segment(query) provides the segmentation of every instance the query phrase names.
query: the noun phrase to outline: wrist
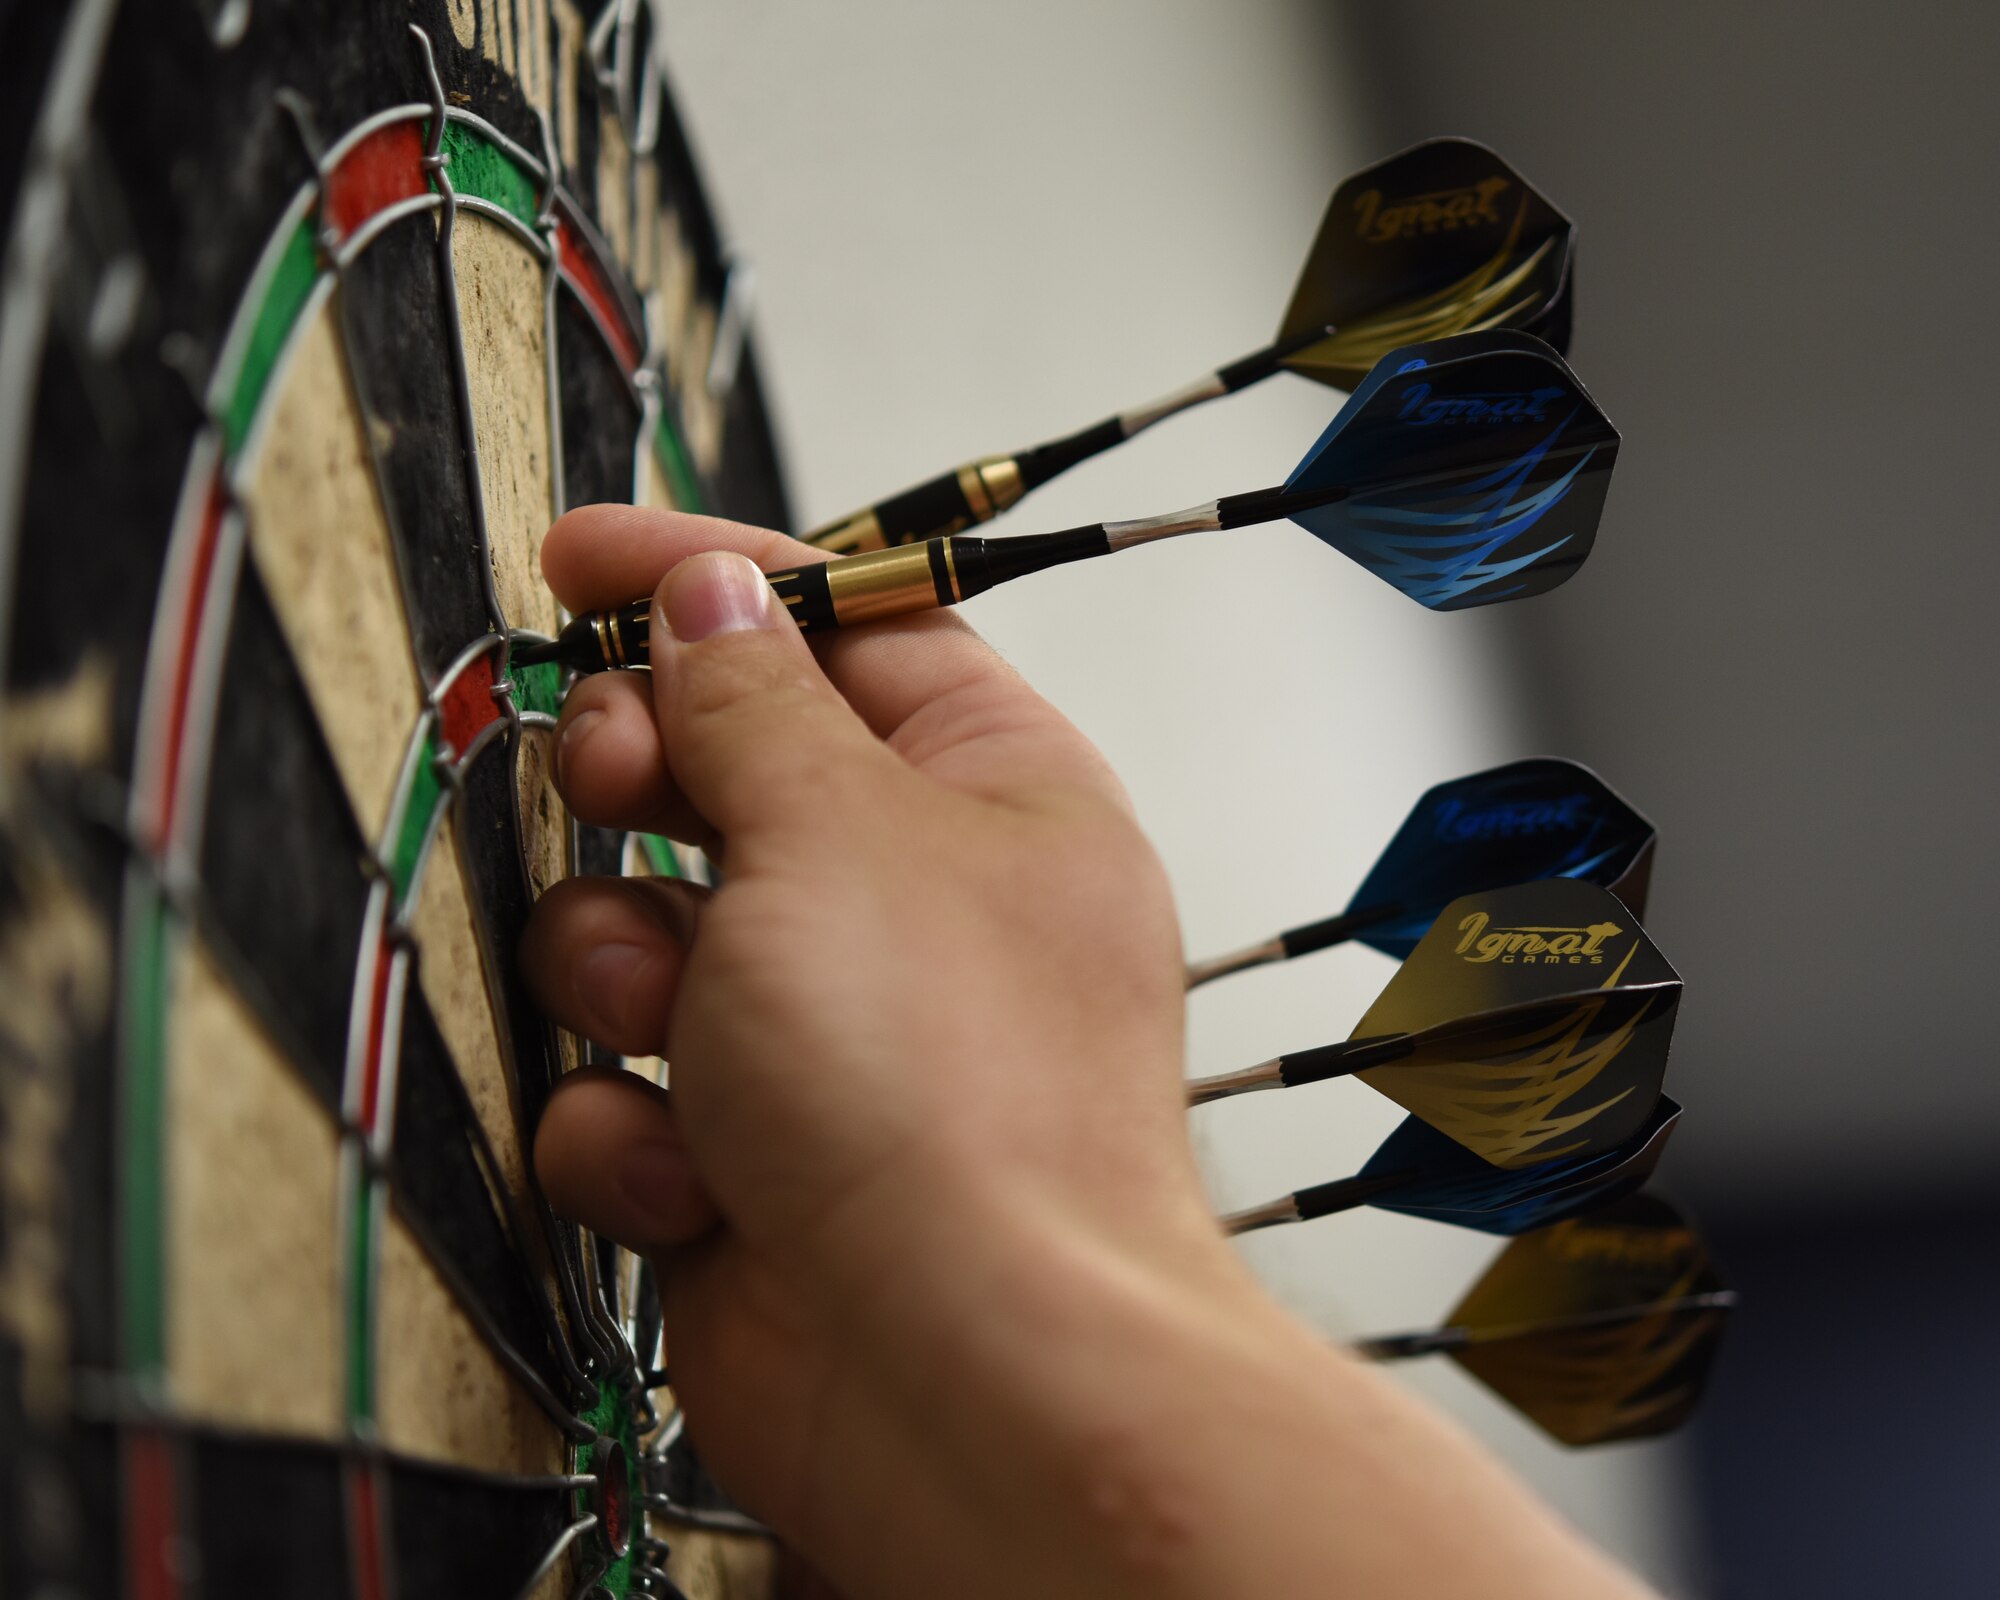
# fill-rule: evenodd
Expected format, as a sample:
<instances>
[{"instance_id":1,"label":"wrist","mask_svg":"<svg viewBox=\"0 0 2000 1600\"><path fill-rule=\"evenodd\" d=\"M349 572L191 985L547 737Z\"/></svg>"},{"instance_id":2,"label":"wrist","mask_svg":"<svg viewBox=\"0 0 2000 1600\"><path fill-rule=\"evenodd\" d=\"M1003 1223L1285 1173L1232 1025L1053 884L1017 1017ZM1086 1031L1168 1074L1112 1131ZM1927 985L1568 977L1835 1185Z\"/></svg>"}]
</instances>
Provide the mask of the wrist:
<instances>
[{"instance_id":1,"label":"wrist","mask_svg":"<svg viewBox=\"0 0 2000 1600\"><path fill-rule=\"evenodd\" d=\"M1258 1413L1297 1410L1301 1368L1324 1362L1348 1366L1266 1296L1231 1252L1196 1195L1176 1220L1151 1228L1141 1248L1113 1227L1087 1222L1042 1199L1013 1205L978 1225L979 1250L921 1293L921 1310L888 1345L882 1377L895 1388L912 1434L923 1437L934 1482L985 1535L972 1541L1001 1556L978 1565L996 1594L1209 1595L1230 1562L1223 1548L1261 1490L1238 1471L1244 1428L1256 1430Z\"/></svg>"},{"instance_id":2,"label":"wrist","mask_svg":"<svg viewBox=\"0 0 2000 1600\"><path fill-rule=\"evenodd\" d=\"M1054 1211L1019 1205L986 1223L979 1262L922 1300L941 1314L884 1376L897 1391L908 1437L921 1440L929 1490L953 1508L965 1558L954 1594L1211 1599L1219 1594L1408 1593L1411 1571L1427 1573L1423 1592L1482 1592L1498 1600L1634 1600L1642 1591L1562 1526L1469 1441L1374 1370L1302 1326L1257 1286L1206 1216L1162 1226L1146 1251Z\"/></svg>"}]
</instances>

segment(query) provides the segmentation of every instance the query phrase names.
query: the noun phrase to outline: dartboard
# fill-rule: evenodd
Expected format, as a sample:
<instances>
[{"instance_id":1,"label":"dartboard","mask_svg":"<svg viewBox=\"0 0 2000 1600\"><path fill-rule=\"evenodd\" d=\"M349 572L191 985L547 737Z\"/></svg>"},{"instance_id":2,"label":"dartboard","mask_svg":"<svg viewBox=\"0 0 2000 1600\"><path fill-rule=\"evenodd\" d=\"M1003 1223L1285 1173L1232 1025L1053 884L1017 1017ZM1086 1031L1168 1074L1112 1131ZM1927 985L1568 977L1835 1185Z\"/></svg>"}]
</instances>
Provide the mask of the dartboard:
<instances>
[{"instance_id":1,"label":"dartboard","mask_svg":"<svg viewBox=\"0 0 2000 1600\"><path fill-rule=\"evenodd\" d=\"M0 936L9 973L0 1071L0 1587L23 1595L362 1597L765 1593L774 1559L760 1529L724 1502L680 1439L648 1266L553 1217L527 1172L528 1135L554 1084L583 1054L526 1003L513 952L533 896L571 871L700 874L670 843L579 827L550 787L557 670L513 663L509 638L563 621L538 572L539 539L566 506L612 500L788 521L747 330L746 275L724 255L663 79L660 19L640 0L589 9L569 0L186 0L144 7L78 0L14 10L5 23L0 202L10 218L0 329L0 627L6 676Z\"/></svg>"}]
</instances>

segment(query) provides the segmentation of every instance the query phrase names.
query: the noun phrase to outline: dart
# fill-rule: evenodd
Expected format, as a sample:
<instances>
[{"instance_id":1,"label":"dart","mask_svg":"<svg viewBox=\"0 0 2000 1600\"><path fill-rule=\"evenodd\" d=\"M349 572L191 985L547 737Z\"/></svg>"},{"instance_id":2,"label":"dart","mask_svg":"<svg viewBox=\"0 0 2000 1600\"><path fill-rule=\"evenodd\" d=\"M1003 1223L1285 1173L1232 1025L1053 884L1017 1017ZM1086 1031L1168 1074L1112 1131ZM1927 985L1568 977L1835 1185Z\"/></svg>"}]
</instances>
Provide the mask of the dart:
<instances>
[{"instance_id":1,"label":"dart","mask_svg":"<svg viewBox=\"0 0 2000 1600\"><path fill-rule=\"evenodd\" d=\"M768 581L802 631L822 631L959 603L1006 581L1079 560L1115 554L1171 537L1289 519L1427 608L1446 611L1527 597L1561 584L1589 555L1620 437L1555 351L1530 335L1488 331L1393 350L1370 372L1283 484L1156 517L995 539L962 534L768 573ZM648 665L649 597L574 619L556 640L517 637L513 660L524 665L553 660L582 672Z\"/></svg>"},{"instance_id":2,"label":"dart","mask_svg":"<svg viewBox=\"0 0 2000 1600\"><path fill-rule=\"evenodd\" d=\"M1461 895L1546 877L1571 877L1602 884L1642 917L1656 836L1652 825L1586 767L1564 759L1531 757L1434 786L1419 799L1341 914L1291 929L1228 955L1190 965L1186 981L1190 990L1227 974L1286 960L1356 939L1399 960L1407 958L1446 902Z\"/></svg>"},{"instance_id":3,"label":"dart","mask_svg":"<svg viewBox=\"0 0 2000 1600\"><path fill-rule=\"evenodd\" d=\"M1510 1237L1543 1227L1638 1190L1654 1171L1682 1111L1678 1103L1662 1094L1645 1124L1630 1139L1603 1154L1548 1162L1513 1170L1492 1166L1414 1116L1405 1119L1355 1176L1317 1185L1222 1218L1225 1231L1235 1234L1328 1216L1364 1205Z\"/></svg>"},{"instance_id":4,"label":"dart","mask_svg":"<svg viewBox=\"0 0 2000 1600\"><path fill-rule=\"evenodd\" d=\"M1508 1244L1438 1329L1369 1339L1351 1347L1368 1360L1393 1361L1443 1353L1561 1443L1576 1446L1660 1435L1682 1424L1698 1400L1736 1294L1723 1285L1697 1232L1671 1204L1655 1196L1635 1193L1600 1211L1524 1235Z\"/></svg>"},{"instance_id":5,"label":"dart","mask_svg":"<svg viewBox=\"0 0 2000 1600\"><path fill-rule=\"evenodd\" d=\"M1190 1082L1189 1103L1196 1106L1238 1094L1355 1076L1488 1164L1508 1170L1606 1154L1640 1133L1658 1103L1682 982L1622 903L1598 885L1556 877L1462 898L1447 907L1344 1042L1283 1055L1244 1070Z\"/></svg>"},{"instance_id":6,"label":"dart","mask_svg":"<svg viewBox=\"0 0 2000 1600\"><path fill-rule=\"evenodd\" d=\"M1034 448L966 463L806 534L806 541L841 554L920 542L990 520L1060 474L1182 411L1289 370L1349 390L1391 349L1464 332L1512 327L1537 334L1558 350L1567 349L1573 225L1492 150L1470 140L1440 137L1417 145L1351 175L1332 194L1274 341L1160 398Z\"/></svg>"}]
</instances>

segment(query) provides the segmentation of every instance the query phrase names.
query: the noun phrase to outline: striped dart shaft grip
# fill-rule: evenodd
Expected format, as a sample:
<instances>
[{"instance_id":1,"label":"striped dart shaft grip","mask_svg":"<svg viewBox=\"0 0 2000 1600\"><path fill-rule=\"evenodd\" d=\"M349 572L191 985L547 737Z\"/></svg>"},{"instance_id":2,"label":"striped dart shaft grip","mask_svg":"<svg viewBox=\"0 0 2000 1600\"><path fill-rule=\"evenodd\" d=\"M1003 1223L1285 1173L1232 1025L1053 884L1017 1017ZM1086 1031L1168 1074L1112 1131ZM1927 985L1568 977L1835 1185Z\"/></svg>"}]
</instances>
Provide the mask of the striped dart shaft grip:
<instances>
[{"instance_id":1,"label":"striped dart shaft grip","mask_svg":"<svg viewBox=\"0 0 2000 1600\"><path fill-rule=\"evenodd\" d=\"M1313 923L1286 930L1279 937L1284 956L1288 959L1346 942L1369 928L1394 919L1402 913L1401 906L1390 904L1351 911Z\"/></svg>"},{"instance_id":2,"label":"striped dart shaft grip","mask_svg":"<svg viewBox=\"0 0 2000 1600\"><path fill-rule=\"evenodd\" d=\"M1345 1041L1304 1051L1289 1053L1279 1058L1281 1082L1287 1087L1343 1076L1401 1058L1411 1053L1413 1047L1408 1034L1393 1034L1379 1037Z\"/></svg>"},{"instance_id":3,"label":"striped dart shaft grip","mask_svg":"<svg viewBox=\"0 0 2000 1600\"><path fill-rule=\"evenodd\" d=\"M1364 1359L1379 1361L1411 1359L1438 1352L1462 1347L1469 1342L1468 1331L1462 1327L1448 1326L1441 1329L1390 1335L1358 1341L1350 1346L1351 1351Z\"/></svg>"},{"instance_id":4,"label":"striped dart shaft grip","mask_svg":"<svg viewBox=\"0 0 2000 1600\"><path fill-rule=\"evenodd\" d=\"M1312 1186L1295 1192L1290 1198L1299 1220L1310 1220L1348 1210L1366 1203L1374 1196L1397 1187L1407 1181L1407 1175L1401 1174L1358 1175Z\"/></svg>"}]
</instances>

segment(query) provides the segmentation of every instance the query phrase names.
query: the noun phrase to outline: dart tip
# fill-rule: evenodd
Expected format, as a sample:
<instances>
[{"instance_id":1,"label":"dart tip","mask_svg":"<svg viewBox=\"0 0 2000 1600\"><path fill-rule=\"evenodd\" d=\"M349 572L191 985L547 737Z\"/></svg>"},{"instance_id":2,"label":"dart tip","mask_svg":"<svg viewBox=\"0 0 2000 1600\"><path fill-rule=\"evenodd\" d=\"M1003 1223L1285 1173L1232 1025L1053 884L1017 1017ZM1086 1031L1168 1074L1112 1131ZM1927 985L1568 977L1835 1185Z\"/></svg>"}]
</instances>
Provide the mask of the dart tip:
<instances>
[{"instance_id":1,"label":"dart tip","mask_svg":"<svg viewBox=\"0 0 2000 1600\"><path fill-rule=\"evenodd\" d=\"M511 647L511 661L517 666L532 666L554 662L559 658L560 641L529 636L515 635Z\"/></svg>"}]
</instances>

